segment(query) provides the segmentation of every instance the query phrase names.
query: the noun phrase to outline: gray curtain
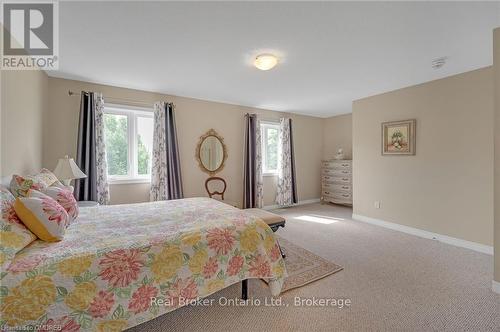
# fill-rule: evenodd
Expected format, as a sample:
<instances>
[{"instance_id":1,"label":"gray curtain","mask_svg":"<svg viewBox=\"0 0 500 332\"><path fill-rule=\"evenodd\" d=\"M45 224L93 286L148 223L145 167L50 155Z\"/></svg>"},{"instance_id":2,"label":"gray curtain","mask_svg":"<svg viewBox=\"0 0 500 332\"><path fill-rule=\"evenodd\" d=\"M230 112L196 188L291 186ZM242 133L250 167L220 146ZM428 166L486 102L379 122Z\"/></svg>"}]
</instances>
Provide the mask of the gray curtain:
<instances>
[{"instance_id":1,"label":"gray curtain","mask_svg":"<svg viewBox=\"0 0 500 332\"><path fill-rule=\"evenodd\" d=\"M181 174L179 153L175 121L174 106L172 103L158 102L154 106L154 116L153 153L150 196L150 201L178 199L183 198L182 178Z\"/></svg>"},{"instance_id":2,"label":"gray curtain","mask_svg":"<svg viewBox=\"0 0 500 332\"><path fill-rule=\"evenodd\" d=\"M290 162L291 166L292 182L292 203L294 204L298 203L297 187L296 176L296 169L295 162L294 147L293 134L293 130L292 119L287 119L289 120L290 134L290 154L291 158Z\"/></svg>"},{"instance_id":3,"label":"gray curtain","mask_svg":"<svg viewBox=\"0 0 500 332\"><path fill-rule=\"evenodd\" d=\"M183 192L182 177L181 173L179 152L176 128L175 120L174 105L168 102L165 106L165 125L166 133L167 155L167 199L179 199L183 198Z\"/></svg>"},{"instance_id":4,"label":"gray curtain","mask_svg":"<svg viewBox=\"0 0 500 332\"><path fill-rule=\"evenodd\" d=\"M78 201L95 201L101 204L108 204L109 200L109 189L107 181L107 170L106 153L104 139L104 121L103 117L104 101L102 95L99 93L88 92L82 91L81 95L76 162L80 169L88 176L84 179L76 180L74 192L75 196Z\"/></svg>"},{"instance_id":5,"label":"gray curtain","mask_svg":"<svg viewBox=\"0 0 500 332\"><path fill-rule=\"evenodd\" d=\"M263 204L263 190L262 167L261 139L260 126L260 122L256 114L246 114L245 119L244 157L244 187L243 208L260 208Z\"/></svg>"},{"instance_id":6,"label":"gray curtain","mask_svg":"<svg viewBox=\"0 0 500 332\"><path fill-rule=\"evenodd\" d=\"M75 196L78 201L96 201L97 199L96 169L95 140L95 117L94 96L92 92L85 92L81 91L81 97L78 132L77 152L76 161L78 167L88 176L84 179L76 180L74 192Z\"/></svg>"}]
</instances>

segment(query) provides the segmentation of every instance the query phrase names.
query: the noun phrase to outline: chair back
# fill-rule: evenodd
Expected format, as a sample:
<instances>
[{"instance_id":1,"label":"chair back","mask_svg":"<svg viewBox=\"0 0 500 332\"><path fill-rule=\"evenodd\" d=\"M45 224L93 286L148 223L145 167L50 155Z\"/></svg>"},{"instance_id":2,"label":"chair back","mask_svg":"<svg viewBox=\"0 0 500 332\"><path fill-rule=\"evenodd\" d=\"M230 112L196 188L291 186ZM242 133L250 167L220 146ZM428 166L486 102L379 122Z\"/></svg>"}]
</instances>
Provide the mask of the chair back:
<instances>
[{"instance_id":1,"label":"chair back","mask_svg":"<svg viewBox=\"0 0 500 332\"><path fill-rule=\"evenodd\" d=\"M218 195L221 196L221 199L224 200L224 194L226 190L227 186L226 182L223 178L219 177L209 177L205 182L205 187L208 194L210 198L213 198L214 195ZM215 190L211 190L209 187L209 183L211 183L212 182L222 182L222 191Z\"/></svg>"}]
</instances>

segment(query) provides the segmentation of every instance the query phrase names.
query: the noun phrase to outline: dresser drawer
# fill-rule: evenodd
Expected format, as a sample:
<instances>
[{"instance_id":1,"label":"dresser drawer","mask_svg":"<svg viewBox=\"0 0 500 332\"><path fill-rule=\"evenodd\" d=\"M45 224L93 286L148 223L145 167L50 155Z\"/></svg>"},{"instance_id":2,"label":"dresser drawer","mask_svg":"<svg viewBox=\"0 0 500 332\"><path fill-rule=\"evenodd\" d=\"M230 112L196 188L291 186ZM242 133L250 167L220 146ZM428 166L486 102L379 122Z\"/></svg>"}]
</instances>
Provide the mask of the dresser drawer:
<instances>
[{"instance_id":1,"label":"dresser drawer","mask_svg":"<svg viewBox=\"0 0 500 332\"><path fill-rule=\"evenodd\" d=\"M331 176L326 175L322 176L322 183L337 184L351 184L351 177L349 176Z\"/></svg>"},{"instance_id":2,"label":"dresser drawer","mask_svg":"<svg viewBox=\"0 0 500 332\"><path fill-rule=\"evenodd\" d=\"M332 195L334 199L344 200L351 201L352 201L352 193L348 192L337 192Z\"/></svg>"},{"instance_id":3,"label":"dresser drawer","mask_svg":"<svg viewBox=\"0 0 500 332\"><path fill-rule=\"evenodd\" d=\"M346 184L324 183L322 187L323 190L327 190L331 192L352 192L352 186L350 183Z\"/></svg>"},{"instance_id":4,"label":"dresser drawer","mask_svg":"<svg viewBox=\"0 0 500 332\"><path fill-rule=\"evenodd\" d=\"M352 166L352 160L325 160L321 162L321 167L326 168L351 168Z\"/></svg>"},{"instance_id":5,"label":"dresser drawer","mask_svg":"<svg viewBox=\"0 0 500 332\"><path fill-rule=\"evenodd\" d=\"M349 161L343 161L335 162L333 166L336 169L346 169L350 170L352 167L352 163L349 159Z\"/></svg>"},{"instance_id":6,"label":"dresser drawer","mask_svg":"<svg viewBox=\"0 0 500 332\"><path fill-rule=\"evenodd\" d=\"M343 176L351 176L352 173L350 169L322 169L322 173L323 175L338 176L342 177Z\"/></svg>"},{"instance_id":7,"label":"dresser drawer","mask_svg":"<svg viewBox=\"0 0 500 332\"><path fill-rule=\"evenodd\" d=\"M322 201L325 202L329 202L337 204L350 205L352 205L352 198L346 198L342 197L332 196L323 195L322 197Z\"/></svg>"},{"instance_id":8,"label":"dresser drawer","mask_svg":"<svg viewBox=\"0 0 500 332\"><path fill-rule=\"evenodd\" d=\"M334 169L351 169L352 167L352 161L350 160L340 160L338 161L322 161L322 166L323 168Z\"/></svg>"}]
</instances>

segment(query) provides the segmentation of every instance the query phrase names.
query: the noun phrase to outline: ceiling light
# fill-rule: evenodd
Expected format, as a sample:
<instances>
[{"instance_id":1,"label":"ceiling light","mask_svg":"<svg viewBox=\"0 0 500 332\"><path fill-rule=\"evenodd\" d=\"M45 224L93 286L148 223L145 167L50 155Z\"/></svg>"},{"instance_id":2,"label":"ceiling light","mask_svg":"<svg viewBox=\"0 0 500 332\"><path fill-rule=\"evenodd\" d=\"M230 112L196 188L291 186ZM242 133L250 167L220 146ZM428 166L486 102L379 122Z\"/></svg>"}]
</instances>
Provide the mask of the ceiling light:
<instances>
[{"instance_id":1,"label":"ceiling light","mask_svg":"<svg viewBox=\"0 0 500 332\"><path fill-rule=\"evenodd\" d=\"M262 54L260 55L259 55L255 58L254 63L255 67L259 69L264 71L269 70L275 67L278 62L278 58L275 56L271 54Z\"/></svg>"},{"instance_id":2,"label":"ceiling light","mask_svg":"<svg viewBox=\"0 0 500 332\"><path fill-rule=\"evenodd\" d=\"M446 57L443 57L437 58L432 61L431 65L433 69L438 69L444 66L446 63L448 59L448 57L444 56Z\"/></svg>"}]
</instances>

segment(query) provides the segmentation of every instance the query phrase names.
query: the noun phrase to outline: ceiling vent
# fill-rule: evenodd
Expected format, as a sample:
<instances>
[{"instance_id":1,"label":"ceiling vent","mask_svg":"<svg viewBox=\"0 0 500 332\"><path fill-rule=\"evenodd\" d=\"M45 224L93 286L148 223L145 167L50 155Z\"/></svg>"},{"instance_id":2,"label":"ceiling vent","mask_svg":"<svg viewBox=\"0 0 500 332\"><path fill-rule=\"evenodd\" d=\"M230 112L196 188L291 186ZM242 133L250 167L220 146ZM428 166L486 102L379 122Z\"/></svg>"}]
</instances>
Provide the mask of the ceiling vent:
<instances>
[{"instance_id":1,"label":"ceiling vent","mask_svg":"<svg viewBox=\"0 0 500 332\"><path fill-rule=\"evenodd\" d=\"M433 60L431 65L433 69L439 69L445 65L448 59L448 57L441 57Z\"/></svg>"}]
</instances>

